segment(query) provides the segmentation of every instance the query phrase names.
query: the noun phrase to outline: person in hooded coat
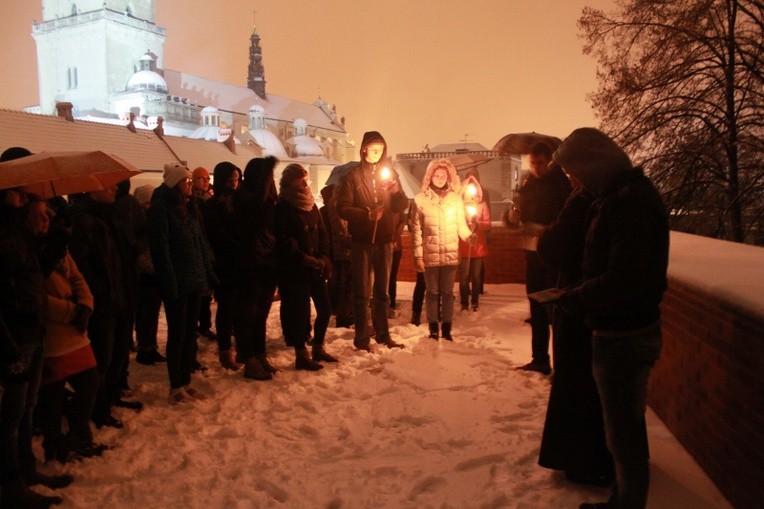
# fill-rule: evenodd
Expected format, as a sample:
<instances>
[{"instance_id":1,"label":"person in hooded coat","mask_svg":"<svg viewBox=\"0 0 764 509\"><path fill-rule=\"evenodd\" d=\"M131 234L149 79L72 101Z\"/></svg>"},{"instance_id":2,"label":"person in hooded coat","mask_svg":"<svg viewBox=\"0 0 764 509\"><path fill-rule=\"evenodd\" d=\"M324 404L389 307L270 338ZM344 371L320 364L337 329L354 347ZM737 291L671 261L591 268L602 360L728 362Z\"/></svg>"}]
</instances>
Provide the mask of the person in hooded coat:
<instances>
[{"instance_id":1,"label":"person in hooded coat","mask_svg":"<svg viewBox=\"0 0 764 509\"><path fill-rule=\"evenodd\" d=\"M372 310L371 316L376 342L391 348L403 348L401 344L392 339L389 332L388 316L390 299L388 294L396 220L398 214L404 212L408 205L408 199L401 189L397 174L387 156L387 145L381 134L375 131L364 133L360 149L361 162L342 178L337 199L337 209L341 218L347 220L352 241L351 256L354 306L353 311L355 325L354 334L354 345L358 350L371 351L370 340L371 334L367 327L370 299Z\"/></svg>"},{"instance_id":2,"label":"person in hooded coat","mask_svg":"<svg viewBox=\"0 0 764 509\"><path fill-rule=\"evenodd\" d=\"M580 507L644 508L646 504L649 485L649 451L645 420L648 377L661 351L660 303L667 286L669 243L668 214L660 195L641 168L633 166L629 156L608 135L594 128L581 128L572 132L555 151L552 159L560 165L574 183L579 182L595 199L587 217L583 254L581 283L565 289L556 305L573 316L583 315L592 331L592 367L603 411L606 441L615 462L616 486L608 503L584 504Z\"/></svg>"},{"instance_id":3,"label":"person in hooded coat","mask_svg":"<svg viewBox=\"0 0 764 509\"><path fill-rule=\"evenodd\" d=\"M412 214L411 222L413 234L412 243L416 272L423 272L426 286L425 299L426 313L430 331L430 338L438 340L442 331L442 337L449 341L453 339L451 334L454 309L454 299L453 288L459 260L459 239L474 243L478 239L466 222L464 205L460 195L460 181L454 165L448 159L437 159L430 162L423 177L422 190L414 199L415 208Z\"/></svg>"},{"instance_id":4,"label":"person in hooded coat","mask_svg":"<svg viewBox=\"0 0 764 509\"><path fill-rule=\"evenodd\" d=\"M282 328L287 345L295 347L296 369L315 371L323 367L319 362L337 362L336 358L326 352L324 342L331 312L327 284L332 268L329 252L330 239L307 181L308 173L301 165L294 163L285 167L280 181L279 198L275 213L277 247L280 263L279 289L281 297L280 315ZM312 357L308 356L306 347L311 331L311 299L316 309L316 318L313 326Z\"/></svg>"},{"instance_id":5,"label":"person in hooded coat","mask_svg":"<svg viewBox=\"0 0 764 509\"><path fill-rule=\"evenodd\" d=\"M462 183L461 194L465 209L465 214L471 229L476 235L475 243L459 240L460 268L460 279L459 288L461 307L463 311L469 309L470 305L473 311L479 311L479 298L483 284L483 260L488 254L487 233L491 227L491 218L489 204L483 199L483 191L478 180L474 175L470 175Z\"/></svg>"},{"instance_id":6,"label":"person in hooded coat","mask_svg":"<svg viewBox=\"0 0 764 509\"><path fill-rule=\"evenodd\" d=\"M270 363L266 354L266 323L272 305L277 284L277 266L275 230L275 209L278 198L273 175L277 161L274 156L251 159L245 168L243 181L232 197L235 223L240 250L234 261L234 266L237 284L236 293L235 327L237 338L238 360L245 364L244 377L256 380L271 380L277 370Z\"/></svg>"},{"instance_id":7,"label":"person in hooded coat","mask_svg":"<svg viewBox=\"0 0 764 509\"><path fill-rule=\"evenodd\" d=\"M201 205L205 231L214 255L213 269L220 282L214 289L214 293L217 306L215 317L215 324L218 346L219 360L223 368L235 371L241 367L235 360L235 354L232 348L233 325L235 308L235 293L236 283L235 260L239 255L240 247L233 210L233 196L240 183L242 171L232 163L225 161L217 164L214 170L213 196Z\"/></svg>"}]
</instances>

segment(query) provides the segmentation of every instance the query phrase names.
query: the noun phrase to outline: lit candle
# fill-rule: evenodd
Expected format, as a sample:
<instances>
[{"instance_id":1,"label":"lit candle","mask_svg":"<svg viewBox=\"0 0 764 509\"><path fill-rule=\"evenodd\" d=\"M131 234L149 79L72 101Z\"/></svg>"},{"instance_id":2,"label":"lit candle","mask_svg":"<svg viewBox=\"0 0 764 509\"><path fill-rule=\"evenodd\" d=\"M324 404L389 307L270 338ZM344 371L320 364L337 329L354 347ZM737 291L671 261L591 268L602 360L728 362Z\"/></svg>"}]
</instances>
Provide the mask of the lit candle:
<instances>
[{"instance_id":1,"label":"lit candle","mask_svg":"<svg viewBox=\"0 0 764 509\"><path fill-rule=\"evenodd\" d=\"M468 205L466 208L469 215L471 219L474 219L476 217L477 211L476 207L472 205Z\"/></svg>"},{"instance_id":2,"label":"lit candle","mask_svg":"<svg viewBox=\"0 0 764 509\"><path fill-rule=\"evenodd\" d=\"M389 179L391 175L390 169L387 167L383 167L380 172L380 176L383 181L385 181Z\"/></svg>"}]
</instances>

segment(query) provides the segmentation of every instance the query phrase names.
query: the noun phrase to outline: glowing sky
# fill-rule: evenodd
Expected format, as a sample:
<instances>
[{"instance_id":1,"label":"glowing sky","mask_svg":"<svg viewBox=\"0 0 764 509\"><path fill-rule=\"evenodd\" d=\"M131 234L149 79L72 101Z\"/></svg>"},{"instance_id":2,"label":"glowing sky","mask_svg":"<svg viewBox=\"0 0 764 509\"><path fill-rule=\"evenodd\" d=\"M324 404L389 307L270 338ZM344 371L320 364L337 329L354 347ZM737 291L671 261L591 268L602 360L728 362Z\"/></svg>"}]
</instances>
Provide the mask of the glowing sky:
<instances>
[{"instance_id":1,"label":"glowing sky","mask_svg":"<svg viewBox=\"0 0 764 509\"><path fill-rule=\"evenodd\" d=\"M366 130L378 130L387 138L391 153L421 150L427 144L478 142L490 148L506 133L533 131L564 137L576 127L598 123L585 96L596 90L595 61L583 53L576 25L584 5L610 10L615 0L333 0L322 2L311 0L157 0L157 24L167 29L164 58L164 67L242 85L246 84L249 38L255 22L261 41L268 92L312 103L319 95L345 117L351 138L359 141ZM0 54L0 107L18 109L38 102L36 47L30 34L32 21L41 19L40 0L3 0L3 15L0 22L5 47Z\"/></svg>"}]
</instances>

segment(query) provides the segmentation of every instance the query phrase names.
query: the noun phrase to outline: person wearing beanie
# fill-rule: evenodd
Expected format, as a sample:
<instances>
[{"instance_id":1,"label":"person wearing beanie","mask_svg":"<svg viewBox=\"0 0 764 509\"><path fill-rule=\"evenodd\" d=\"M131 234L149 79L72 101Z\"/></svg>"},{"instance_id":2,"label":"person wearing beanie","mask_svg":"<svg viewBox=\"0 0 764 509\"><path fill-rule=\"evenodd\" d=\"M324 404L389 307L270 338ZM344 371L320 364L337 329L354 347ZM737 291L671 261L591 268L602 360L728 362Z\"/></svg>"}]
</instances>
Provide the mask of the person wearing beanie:
<instances>
[{"instance_id":1,"label":"person wearing beanie","mask_svg":"<svg viewBox=\"0 0 764 509\"><path fill-rule=\"evenodd\" d=\"M243 180L233 196L233 207L236 230L239 243L239 250L233 262L236 283L235 320L237 360L244 363L244 378L262 381L271 380L276 370L270 363L266 354L266 339L267 319L271 309L277 284L278 265L275 244L275 209L278 197L274 179L274 171L277 161L274 156L250 159L245 168Z\"/></svg>"},{"instance_id":2,"label":"person wearing beanie","mask_svg":"<svg viewBox=\"0 0 764 509\"><path fill-rule=\"evenodd\" d=\"M521 223L527 233L537 236L555 220L571 191L571 186L569 181L557 165L550 165L552 152L547 145L540 143L532 147L528 157L530 172L520 187L514 209L509 210L509 223ZM552 370L549 352L550 332L551 322L547 309L533 299L529 298L532 352L532 361L517 369L537 372L548 376ZM548 268L540 258L535 248L523 250L526 264L526 291L528 295L555 285L556 273Z\"/></svg>"},{"instance_id":3,"label":"person wearing beanie","mask_svg":"<svg viewBox=\"0 0 764 509\"><path fill-rule=\"evenodd\" d=\"M396 220L407 209L409 201L400 186L397 174L387 156L387 145L381 134L375 131L364 133L360 150L361 162L347 173L340 182L337 200L337 209L339 216L347 221L352 242L351 253L353 296L354 302L353 310L355 326L354 345L358 350L371 351L370 340L371 334L367 327L370 299L372 306L372 322L377 342L391 348L402 348L403 345L393 340L389 334L388 318L390 299L388 294Z\"/></svg>"},{"instance_id":4,"label":"person wearing beanie","mask_svg":"<svg viewBox=\"0 0 764 509\"><path fill-rule=\"evenodd\" d=\"M219 360L223 368L236 371L242 366L235 361L236 356L232 346L233 326L237 277L234 269L236 256L239 256L240 249L233 209L233 197L241 179L241 170L232 163L225 161L217 164L214 169L214 189L212 197L201 204L205 230L214 256L213 268L220 282L213 290L217 306L215 317L215 334L211 330L211 316L210 309L212 293L203 296L198 328L200 335L210 338L215 338L218 343Z\"/></svg>"},{"instance_id":5,"label":"person wearing beanie","mask_svg":"<svg viewBox=\"0 0 764 509\"><path fill-rule=\"evenodd\" d=\"M429 163L423 178L422 191L415 196L411 219L412 242L415 270L424 273L426 290L425 295L426 316L429 323L430 338L438 341L441 331L443 339L452 341L452 323L454 312L454 301L453 288L459 261L459 241L475 242L477 237L466 222L464 204L460 195L460 182L455 166L448 159L435 159Z\"/></svg>"},{"instance_id":6,"label":"person wearing beanie","mask_svg":"<svg viewBox=\"0 0 764 509\"><path fill-rule=\"evenodd\" d=\"M279 278L279 290L281 297L280 317L286 344L295 348L296 369L314 371L323 367L319 362L337 362L337 359L327 353L323 344L331 313L331 309L326 281L330 277L332 268L329 252L330 239L308 184L308 173L301 165L294 163L284 168L279 187L279 201L275 209L276 243L280 263ZM312 358L307 354L306 343L310 338L310 330L313 329ZM311 299L316 309L315 322L311 328Z\"/></svg>"},{"instance_id":7,"label":"person wearing beanie","mask_svg":"<svg viewBox=\"0 0 764 509\"><path fill-rule=\"evenodd\" d=\"M165 309L168 330L166 348L167 365L170 387L168 402L173 405L207 397L191 386L191 377L196 355L197 324L202 294L218 283L212 267L212 255L202 227L202 218L195 201L191 200L192 190L191 172L182 165L175 163L165 166L163 182L154 192L148 218L149 245Z\"/></svg>"},{"instance_id":8,"label":"person wearing beanie","mask_svg":"<svg viewBox=\"0 0 764 509\"><path fill-rule=\"evenodd\" d=\"M609 507L645 507L649 485L649 451L645 420L647 385L650 372L661 351L660 301L666 288L669 245L668 214L660 195L641 168L633 166L625 152L606 134L594 128L581 128L572 132L555 151L553 159L568 175L573 182L577 182L596 198L587 215L581 282L564 289L555 304L564 312L576 316L584 316L587 324L592 330L592 369L602 406L606 441L615 462L616 482L613 494L607 503L583 504L582 508Z\"/></svg>"}]
</instances>

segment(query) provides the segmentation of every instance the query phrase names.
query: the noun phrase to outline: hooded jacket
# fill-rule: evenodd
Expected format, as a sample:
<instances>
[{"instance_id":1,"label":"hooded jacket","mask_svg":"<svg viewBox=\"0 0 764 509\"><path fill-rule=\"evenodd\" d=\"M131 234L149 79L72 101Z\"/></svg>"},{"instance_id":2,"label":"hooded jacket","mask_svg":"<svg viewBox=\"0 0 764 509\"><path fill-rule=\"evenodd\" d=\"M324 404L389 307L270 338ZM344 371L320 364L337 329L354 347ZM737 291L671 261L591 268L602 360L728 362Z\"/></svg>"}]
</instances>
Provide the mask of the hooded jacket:
<instances>
[{"instance_id":1,"label":"hooded jacket","mask_svg":"<svg viewBox=\"0 0 764 509\"><path fill-rule=\"evenodd\" d=\"M459 246L459 253L462 258L482 258L488 256L487 233L491 227L491 220L490 209L487 203L483 198L483 191L478 179L473 175L469 175L462 183L461 190L461 194L465 210L465 217L471 229L478 236L475 244L460 239ZM469 207L474 207L475 211L474 219L470 218ZM470 186L474 186L476 193L474 196L469 193Z\"/></svg>"},{"instance_id":2,"label":"hooded jacket","mask_svg":"<svg viewBox=\"0 0 764 509\"><path fill-rule=\"evenodd\" d=\"M364 134L361 146L361 163L350 170L341 180L337 198L337 210L340 217L348 221L348 227L353 243L370 244L381 245L393 242L397 220L396 214L404 212L408 205L408 199L401 189L397 172L393 169L387 156L387 147L384 139L378 132L372 131ZM372 165L365 161L366 148L373 143L382 143L385 147L382 157L376 165ZM384 207L384 212L379 221L369 220L369 212L380 206ZM389 187L386 189L379 173L384 166L390 170Z\"/></svg>"},{"instance_id":3,"label":"hooded jacket","mask_svg":"<svg viewBox=\"0 0 764 509\"><path fill-rule=\"evenodd\" d=\"M464 204L458 192L460 188L458 175L454 166L448 160L441 159L430 162L423 178L422 191L414 198L414 207L410 221L412 233L412 243L415 259L423 259L425 267L458 265L459 261L459 239L466 240L473 234L466 222ZM446 192L441 194L431 188L432 175L437 168L447 168L449 175Z\"/></svg>"},{"instance_id":4,"label":"hooded jacket","mask_svg":"<svg viewBox=\"0 0 764 509\"><path fill-rule=\"evenodd\" d=\"M241 179L241 170L230 162L221 162L214 168L214 175L213 196L201 204L201 210L204 221L204 230L208 240L214 256L214 261L213 265L215 273L223 284L233 284L236 278L235 271L235 259L239 254L240 246L237 234L233 208L233 198L234 190L227 187L230 177L236 172Z\"/></svg>"},{"instance_id":5,"label":"hooded jacket","mask_svg":"<svg viewBox=\"0 0 764 509\"><path fill-rule=\"evenodd\" d=\"M585 128L574 131L558 148L554 155L555 161L584 185L596 198L589 210L582 263L583 283L568 292L568 298L584 308L589 326L596 331L628 331L645 327L657 322L660 317L660 302L667 287L667 273L669 246L668 214L659 194L640 168L632 168L630 158L609 138L597 129Z\"/></svg>"}]
</instances>

